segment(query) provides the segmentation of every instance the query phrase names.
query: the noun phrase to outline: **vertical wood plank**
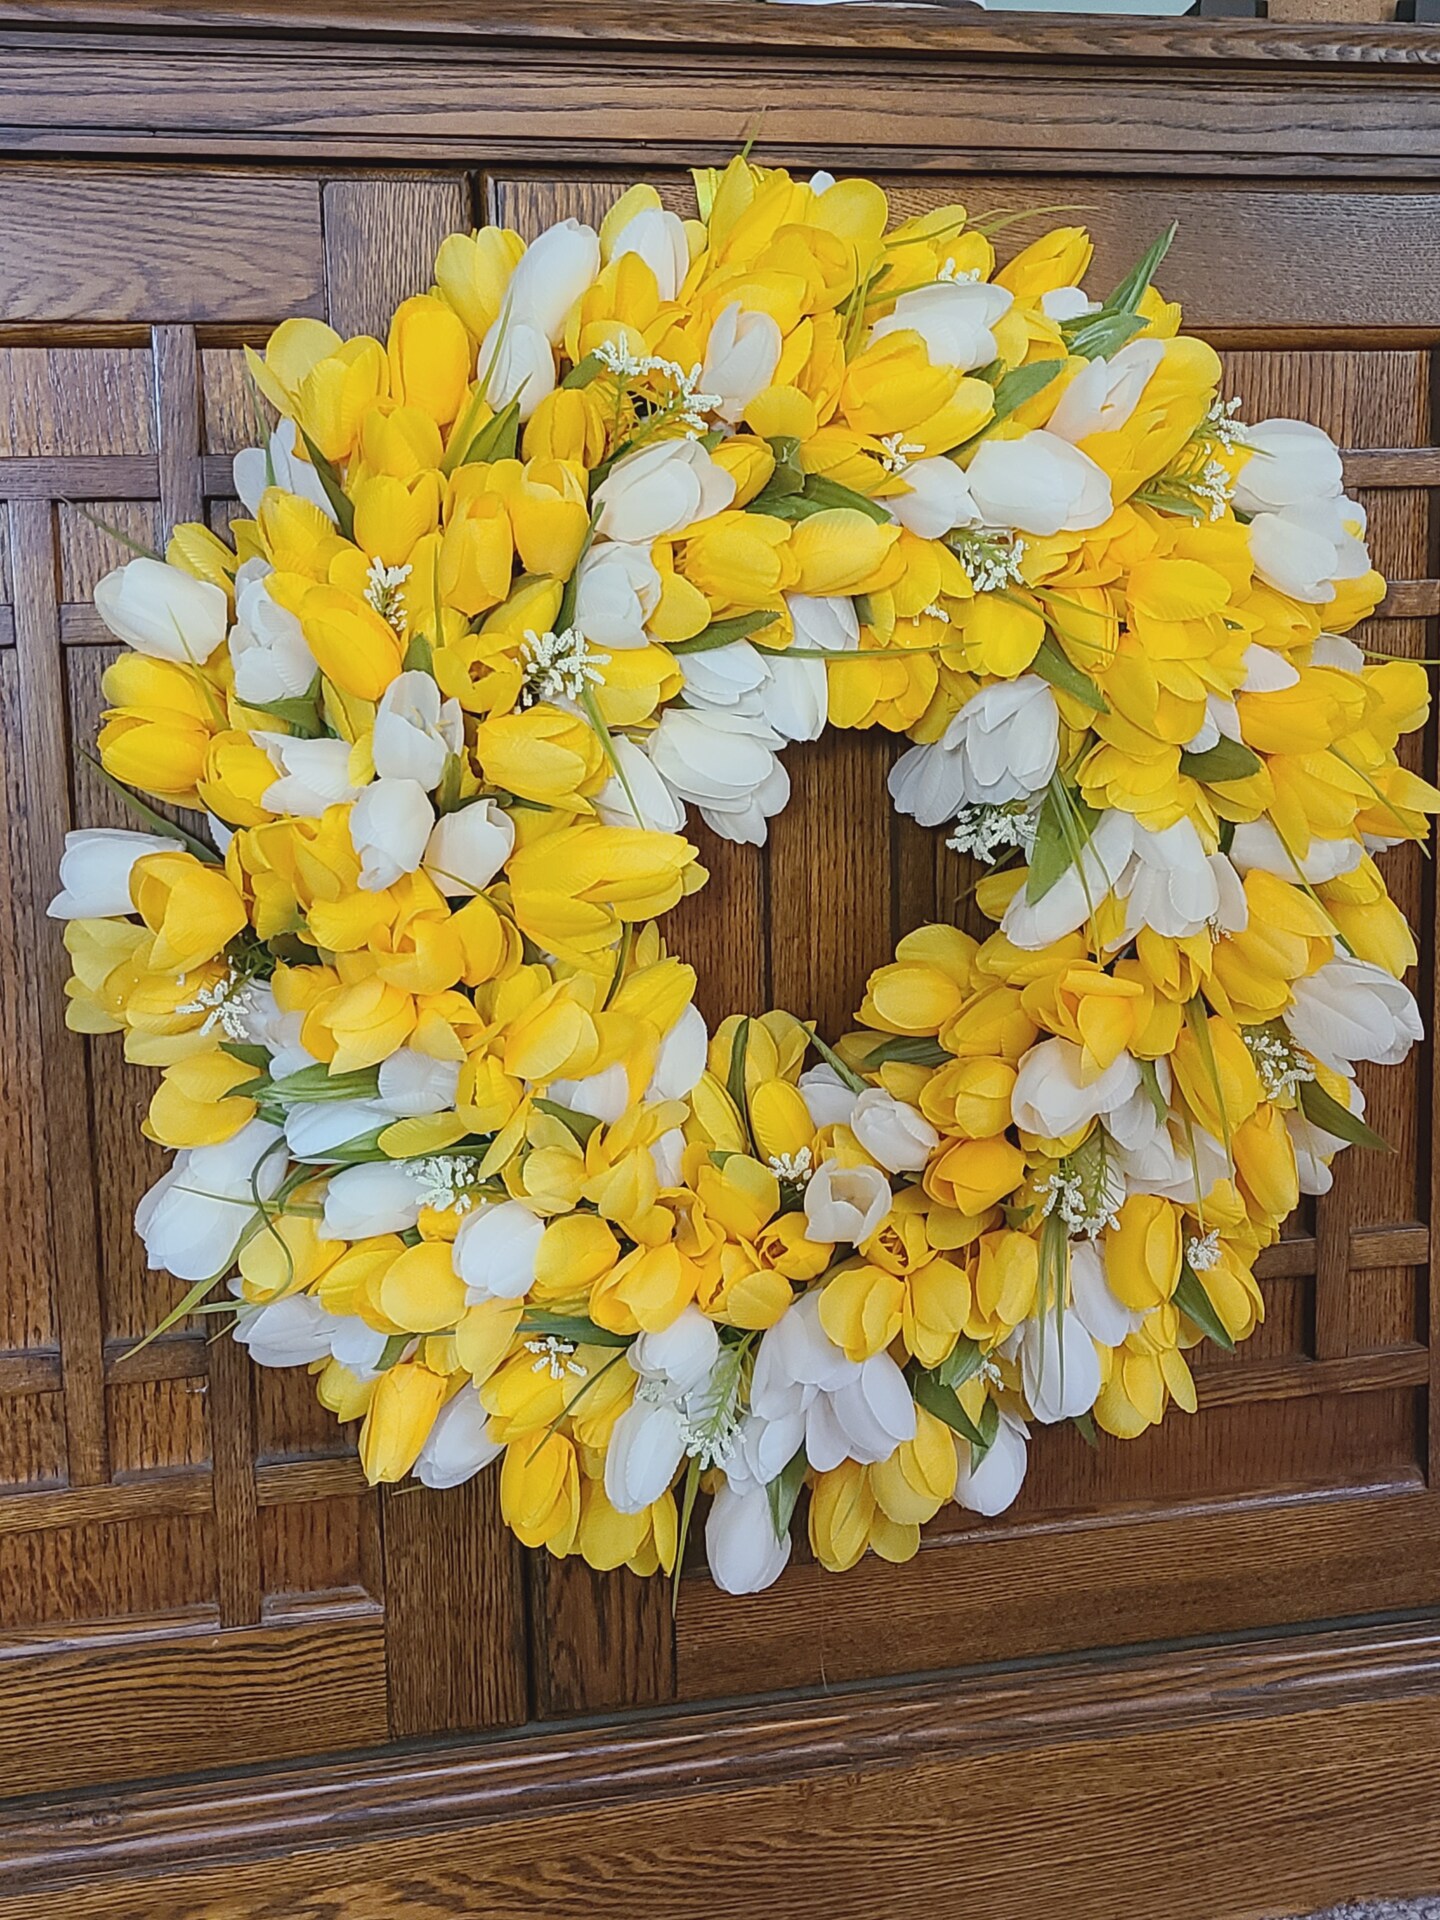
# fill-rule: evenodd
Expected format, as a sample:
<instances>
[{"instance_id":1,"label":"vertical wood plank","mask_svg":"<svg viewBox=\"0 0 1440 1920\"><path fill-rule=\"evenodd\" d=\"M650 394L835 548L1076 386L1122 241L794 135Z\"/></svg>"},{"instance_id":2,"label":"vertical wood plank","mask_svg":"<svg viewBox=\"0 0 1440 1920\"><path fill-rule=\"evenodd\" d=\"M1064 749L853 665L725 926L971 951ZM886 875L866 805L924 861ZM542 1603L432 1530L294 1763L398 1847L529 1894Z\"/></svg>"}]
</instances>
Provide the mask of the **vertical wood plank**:
<instances>
[{"instance_id":1,"label":"vertical wood plank","mask_svg":"<svg viewBox=\"0 0 1440 1920\"><path fill-rule=\"evenodd\" d=\"M86 1055L63 1025L65 956L43 913L52 893L70 817L70 746L58 621L53 508L45 501L10 501L8 523L18 661L22 754L29 814L26 853L33 937L51 934L36 973L39 989L38 1026L46 1071L43 1083L43 1133L49 1177L47 1203L56 1267L56 1302L60 1325L69 1483L98 1486L108 1478L97 1235Z\"/></svg>"},{"instance_id":2,"label":"vertical wood plank","mask_svg":"<svg viewBox=\"0 0 1440 1920\"><path fill-rule=\"evenodd\" d=\"M527 1710L522 1552L499 1514L497 1475L489 1474L456 1489L434 1492L416 1487L381 1492L380 1500L391 1731L398 1737L521 1721ZM431 286L435 253L445 234L471 225L471 195L465 175L409 178L354 178L329 182L323 192L329 319L342 333L370 332L384 338L390 313L400 301Z\"/></svg>"},{"instance_id":3,"label":"vertical wood plank","mask_svg":"<svg viewBox=\"0 0 1440 1920\"><path fill-rule=\"evenodd\" d=\"M262 1593L254 1463L255 1445L252 1394L252 1362L238 1342L223 1334L208 1345L208 1395L212 1458L212 1490L214 1506L214 1546L221 1625L229 1627L255 1624L261 1619Z\"/></svg>"},{"instance_id":4,"label":"vertical wood plank","mask_svg":"<svg viewBox=\"0 0 1440 1920\"><path fill-rule=\"evenodd\" d=\"M187 326L164 325L151 328L161 517L166 537L175 525L200 520L203 513L200 459L201 416L198 356L194 329Z\"/></svg>"}]
</instances>

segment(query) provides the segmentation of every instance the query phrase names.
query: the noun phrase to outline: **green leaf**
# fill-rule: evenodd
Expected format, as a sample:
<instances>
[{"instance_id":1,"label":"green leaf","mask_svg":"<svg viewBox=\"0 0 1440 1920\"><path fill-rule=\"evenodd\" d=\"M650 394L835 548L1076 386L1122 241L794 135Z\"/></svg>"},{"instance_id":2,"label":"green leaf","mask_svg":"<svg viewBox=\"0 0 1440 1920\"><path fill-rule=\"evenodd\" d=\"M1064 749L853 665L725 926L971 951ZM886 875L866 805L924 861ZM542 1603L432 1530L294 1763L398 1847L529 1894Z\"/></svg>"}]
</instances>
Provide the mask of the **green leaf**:
<instances>
[{"instance_id":1,"label":"green leaf","mask_svg":"<svg viewBox=\"0 0 1440 1920\"><path fill-rule=\"evenodd\" d=\"M935 1378L944 1386L956 1391L979 1372L984 1363L984 1355L977 1342L968 1336L960 1335L951 1354L932 1371Z\"/></svg>"},{"instance_id":2,"label":"green leaf","mask_svg":"<svg viewBox=\"0 0 1440 1920\"><path fill-rule=\"evenodd\" d=\"M213 848L170 820L106 770L98 759L82 751L82 756L105 786L119 798L156 834L165 836L181 844L198 859L209 864L223 864L221 857Z\"/></svg>"},{"instance_id":3,"label":"green leaf","mask_svg":"<svg viewBox=\"0 0 1440 1920\"><path fill-rule=\"evenodd\" d=\"M1109 713L1108 704L1095 681L1072 662L1052 634L1046 634L1032 662L1032 669L1055 689L1069 695L1096 712Z\"/></svg>"},{"instance_id":4,"label":"green leaf","mask_svg":"<svg viewBox=\"0 0 1440 1920\"><path fill-rule=\"evenodd\" d=\"M1013 369L1001 377L996 385L992 416L981 431L965 444L972 445L1041 392L1055 379L1065 366L1064 359L1036 361Z\"/></svg>"},{"instance_id":5,"label":"green leaf","mask_svg":"<svg viewBox=\"0 0 1440 1920\"><path fill-rule=\"evenodd\" d=\"M992 1398L987 1398L982 1409L980 1418L978 1423L981 1437L979 1447L974 1457L974 1464L978 1466L979 1462L990 1449L997 1437L999 1425L999 1404Z\"/></svg>"},{"instance_id":6,"label":"green leaf","mask_svg":"<svg viewBox=\"0 0 1440 1920\"><path fill-rule=\"evenodd\" d=\"M869 1083L854 1070L816 1033L812 1031L811 1042L826 1063L830 1065L845 1086L857 1094L866 1091Z\"/></svg>"},{"instance_id":7,"label":"green leaf","mask_svg":"<svg viewBox=\"0 0 1440 1920\"><path fill-rule=\"evenodd\" d=\"M1187 1318L1218 1346L1227 1351L1233 1351L1235 1344L1216 1311L1200 1279L1188 1262L1184 1260L1180 1279L1173 1295L1174 1303Z\"/></svg>"},{"instance_id":8,"label":"green leaf","mask_svg":"<svg viewBox=\"0 0 1440 1920\"><path fill-rule=\"evenodd\" d=\"M1351 1144L1386 1152L1394 1151L1391 1144L1367 1125L1359 1116L1341 1105L1316 1080L1301 1083L1298 1092L1299 1104L1307 1119L1320 1129Z\"/></svg>"},{"instance_id":9,"label":"green leaf","mask_svg":"<svg viewBox=\"0 0 1440 1920\"><path fill-rule=\"evenodd\" d=\"M561 1121L581 1144L587 1142L591 1135L601 1123L596 1117L576 1111L558 1102L542 1098L535 1100L534 1104L537 1109Z\"/></svg>"},{"instance_id":10,"label":"green leaf","mask_svg":"<svg viewBox=\"0 0 1440 1920\"><path fill-rule=\"evenodd\" d=\"M1182 772L1199 781L1211 784L1246 779L1260 769L1261 761L1253 750L1223 734L1215 746L1200 752L1181 752L1180 767Z\"/></svg>"},{"instance_id":11,"label":"green leaf","mask_svg":"<svg viewBox=\"0 0 1440 1920\"><path fill-rule=\"evenodd\" d=\"M378 1372L387 1371L398 1362L413 1336L406 1333L398 1333L387 1338L375 1365Z\"/></svg>"},{"instance_id":12,"label":"green leaf","mask_svg":"<svg viewBox=\"0 0 1440 1920\"><path fill-rule=\"evenodd\" d=\"M1071 1417L1071 1423L1081 1435L1087 1445L1098 1451L1098 1439L1092 1413L1087 1411Z\"/></svg>"},{"instance_id":13,"label":"green leaf","mask_svg":"<svg viewBox=\"0 0 1440 1920\"><path fill-rule=\"evenodd\" d=\"M228 1040L219 1042L220 1050L243 1064L259 1069L267 1069L271 1057L267 1049L261 1045Z\"/></svg>"},{"instance_id":14,"label":"green leaf","mask_svg":"<svg viewBox=\"0 0 1440 1920\"><path fill-rule=\"evenodd\" d=\"M746 1086L745 1069L751 1021L749 1016L743 1016L739 1022L732 1041L726 1084L726 1090L736 1109L747 1135L751 1134Z\"/></svg>"},{"instance_id":15,"label":"green leaf","mask_svg":"<svg viewBox=\"0 0 1440 1920\"><path fill-rule=\"evenodd\" d=\"M1153 279L1154 274L1165 257L1178 231L1178 222L1173 222L1151 246L1105 301L1103 311L1107 313L1134 313Z\"/></svg>"},{"instance_id":16,"label":"green leaf","mask_svg":"<svg viewBox=\"0 0 1440 1920\"><path fill-rule=\"evenodd\" d=\"M877 524L890 524L890 513L884 505L855 490L824 476L812 474L805 479L804 490L805 498L820 510L845 509L859 512Z\"/></svg>"},{"instance_id":17,"label":"green leaf","mask_svg":"<svg viewBox=\"0 0 1440 1920\"><path fill-rule=\"evenodd\" d=\"M321 679L318 672L304 695L267 702L247 701L243 703L249 709L273 717L289 728L294 736L307 739L321 738L328 732L321 715Z\"/></svg>"},{"instance_id":18,"label":"green leaf","mask_svg":"<svg viewBox=\"0 0 1440 1920\"><path fill-rule=\"evenodd\" d=\"M586 1317L550 1313L527 1307L519 1324L518 1332L544 1337L551 1337L576 1345L596 1345L606 1347L629 1347L632 1337L602 1328Z\"/></svg>"},{"instance_id":19,"label":"green leaf","mask_svg":"<svg viewBox=\"0 0 1440 1920\"><path fill-rule=\"evenodd\" d=\"M913 1395L918 1404L976 1447L988 1448L989 1442L984 1438L983 1423L977 1425L966 1412L952 1389L942 1384L935 1372L917 1368L909 1378ZM987 1399L987 1407L995 1404Z\"/></svg>"},{"instance_id":20,"label":"green leaf","mask_svg":"<svg viewBox=\"0 0 1440 1920\"><path fill-rule=\"evenodd\" d=\"M803 1442L785 1467L767 1486L770 1513L777 1540L783 1541L788 1535L795 1508L804 1483L807 1463Z\"/></svg>"},{"instance_id":21,"label":"green leaf","mask_svg":"<svg viewBox=\"0 0 1440 1920\"><path fill-rule=\"evenodd\" d=\"M378 1094L378 1072L375 1068L361 1069L337 1075L331 1074L325 1065L318 1064L301 1069L274 1082L276 1093L288 1101L301 1103L375 1099Z\"/></svg>"},{"instance_id":22,"label":"green leaf","mask_svg":"<svg viewBox=\"0 0 1440 1920\"><path fill-rule=\"evenodd\" d=\"M390 1158L379 1146L379 1135L385 1129L377 1127L336 1146L305 1157L298 1164L315 1167L350 1167L374 1164L390 1164Z\"/></svg>"},{"instance_id":23,"label":"green leaf","mask_svg":"<svg viewBox=\"0 0 1440 1920\"><path fill-rule=\"evenodd\" d=\"M1070 793L1058 776L1052 779L1041 807L1034 844L1031 851L1025 897L1032 906L1043 898L1071 866L1078 865L1100 815L1076 793Z\"/></svg>"},{"instance_id":24,"label":"green leaf","mask_svg":"<svg viewBox=\"0 0 1440 1920\"><path fill-rule=\"evenodd\" d=\"M456 466L516 458L520 418L519 400L512 400L477 431L460 459L455 462Z\"/></svg>"},{"instance_id":25,"label":"green leaf","mask_svg":"<svg viewBox=\"0 0 1440 1920\"><path fill-rule=\"evenodd\" d=\"M322 489L335 512L339 529L344 538L354 542L354 506L346 494L336 465L323 455L303 427L297 423L297 431L320 481Z\"/></svg>"},{"instance_id":26,"label":"green leaf","mask_svg":"<svg viewBox=\"0 0 1440 1920\"><path fill-rule=\"evenodd\" d=\"M404 671L430 673L433 662L433 648L429 638L419 627L409 630L402 665Z\"/></svg>"},{"instance_id":27,"label":"green leaf","mask_svg":"<svg viewBox=\"0 0 1440 1920\"><path fill-rule=\"evenodd\" d=\"M686 1546L699 1489L701 1470L698 1458L691 1457L687 1465L678 1521L676 1553L671 1588L671 1610L673 1619L678 1609L678 1598Z\"/></svg>"},{"instance_id":28,"label":"green leaf","mask_svg":"<svg viewBox=\"0 0 1440 1920\"><path fill-rule=\"evenodd\" d=\"M592 352L587 354L571 368L559 383L562 389L575 389L587 387L605 370L605 364L597 353Z\"/></svg>"},{"instance_id":29,"label":"green leaf","mask_svg":"<svg viewBox=\"0 0 1440 1920\"><path fill-rule=\"evenodd\" d=\"M712 623L699 634L688 640L669 644L667 650L677 655L702 652L716 649L746 638L775 622L778 614L773 610L761 609Z\"/></svg>"},{"instance_id":30,"label":"green leaf","mask_svg":"<svg viewBox=\"0 0 1440 1920\"><path fill-rule=\"evenodd\" d=\"M1157 1069L1153 1060L1137 1059L1136 1063L1144 1089L1150 1101L1157 1120L1163 1125L1167 1119L1169 1109L1167 1100L1160 1086Z\"/></svg>"},{"instance_id":31,"label":"green leaf","mask_svg":"<svg viewBox=\"0 0 1440 1920\"><path fill-rule=\"evenodd\" d=\"M1134 337L1147 324L1142 316L1129 312L1102 313L1062 326L1062 332L1072 353L1079 357L1090 358L1108 357Z\"/></svg>"},{"instance_id":32,"label":"green leaf","mask_svg":"<svg viewBox=\"0 0 1440 1920\"><path fill-rule=\"evenodd\" d=\"M867 1072L873 1072L886 1063L899 1063L935 1066L947 1064L953 1057L935 1040L922 1036L897 1035L885 1040L865 1057L864 1065Z\"/></svg>"}]
</instances>

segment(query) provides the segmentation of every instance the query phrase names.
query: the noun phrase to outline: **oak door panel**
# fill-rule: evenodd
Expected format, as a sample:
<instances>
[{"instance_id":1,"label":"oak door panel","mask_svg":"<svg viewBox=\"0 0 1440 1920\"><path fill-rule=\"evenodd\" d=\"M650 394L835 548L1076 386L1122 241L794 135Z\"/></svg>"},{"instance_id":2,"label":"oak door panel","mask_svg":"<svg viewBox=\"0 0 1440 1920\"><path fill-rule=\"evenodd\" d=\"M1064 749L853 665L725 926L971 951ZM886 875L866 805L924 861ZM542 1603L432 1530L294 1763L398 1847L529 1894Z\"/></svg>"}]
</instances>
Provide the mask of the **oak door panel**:
<instances>
[{"instance_id":1,"label":"oak door panel","mask_svg":"<svg viewBox=\"0 0 1440 1920\"><path fill-rule=\"evenodd\" d=\"M365 1489L349 1432L318 1407L304 1371L263 1371L198 1317L132 1354L179 1290L145 1268L131 1215L164 1160L139 1134L152 1077L124 1064L117 1036L82 1041L62 1027L64 952L44 909L68 824L130 824L86 758L102 706L101 672L118 650L89 601L97 577L184 519L230 520L230 455L264 429L240 349L290 313L324 313L345 331L380 330L396 301L427 285L438 240L469 221L470 184L463 174L370 176L18 166L0 170L0 560L0 782L6 830L0 838L0 1149L9 1229L0 1241L0 1735L11 1791L304 1754L404 1735L514 1722L528 1710L519 1551L501 1526L493 1478L452 1495L417 1490L379 1500Z\"/></svg>"},{"instance_id":2,"label":"oak door panel","mask_svg":"<svg viewBox=\"0 0 1440 1920\"><path fill-rule=\"evenodd\" d=\"M1237 1353L1197 1355L1198 1418L1176 1412L1142 1440L1085 1446L1072 1431L1035 1431L1028 1480L1012 1515L980 1523L947 1506L906 1568L868 1560L840 1579L808 1563L803 1544L776 1590L739 1603L714 1591L699 1564L682 1581L673 1643L659 1598L635 1580L550 1564L531 1574L534 1655L541 1711L581 1710L665 1696L700 1698L1431 1603L1440 1595L1434 1552L1440 1505L1428 1488L1431 1049L1396 1070L1361 1070L1371 1112L1395 1151L1342 1156L1333 1193L1303 1206L1262 1262L1268 1321ZM1428 340L1440 338L1440 194L1368 184L1299 189L1254 183L979 175L886 181L901 216L958 199L976 216L1051 209L997 236L1002 258L1059 220L1088 224L1097 243L1090 285L1113 285L1172 218L1181 224L1159 282L1224 352L1227 385L1250 418L1286 413L1317 421L1346 449L1370 520L1376 563L1399 585L1368 633L1373 645L1419 658L1434 653L1433 487L1440 477L1432 430L1434 376ZM884 781L899 744L876 730L789 749L793 796L762 850L728 848L697 827L712 882L668 922L675 949L698 964L707 1016L774 1005L816 1018L831 1038L850 1024L870 969L888 958L897 935L935 916L976 922L964 899L977 870L891 809ZM487 214L527 235L567 215L598 222L625 178L516 175L487 178ZM1432 866L1412 848L1383 856L1388 883L1428 951L1434 922ZM652 175L668 206L694 212L687 175ZM1434 768L1434 726L1407 747L1416 766ZM597 1622L620 1608L632 1626L624 1642Z\"/></svg>"}]
</instances>

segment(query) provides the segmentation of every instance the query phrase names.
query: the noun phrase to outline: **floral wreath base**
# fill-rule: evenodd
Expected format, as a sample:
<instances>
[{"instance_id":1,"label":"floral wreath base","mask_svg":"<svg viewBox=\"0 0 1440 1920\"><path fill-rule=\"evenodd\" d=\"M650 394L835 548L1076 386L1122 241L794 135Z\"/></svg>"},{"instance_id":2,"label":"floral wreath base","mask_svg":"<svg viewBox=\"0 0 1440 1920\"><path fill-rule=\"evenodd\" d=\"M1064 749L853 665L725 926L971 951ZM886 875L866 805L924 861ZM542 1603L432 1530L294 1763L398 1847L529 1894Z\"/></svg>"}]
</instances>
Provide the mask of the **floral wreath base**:
<instances>
[{"instance_id":1,"label":"floral wreath base","mask_svg":"<svg viewBox=\"0 0 1440 1920\"><path fill-rule=\"evenodd\" d=\"M1329 438L1294 420L1243 428L1217 394L1219 362L1150 286L1165 240L1103 301L1082 290L1089 240L1064 228L997 266L990 223L949 206L892 227L880 187L735 163L696 176L701 218L683 222L637 185L595 230L566 220L529 245L500 228L445 240L433 289L398 308L385 343L292 319L250 363L280 427L237 459L234 548L195 525L99 582L96 606L128 648L107 671L99 760L150 830L72 833L61 868L72 1028L123 1034L127 1059L162 1070L144 1131L176 1155L135 1215L151 1263L189 1286L157 1330L217 1310L260 1365L307 1367L374 1480L456 1485L499 1457L503 1514L523 1543L642 1573L675 1570L700 1492L711 1573L731 1593L766 1587L785 1567L802 1490L813 1552L828 1569L909 1556L945 1501L993 1516L1019 1491L1035 1421L1132 1438L1196 1398L1187 1351L1245 1339L1264 1311L1251 1265L1344 1144L1370 1144L1354 1063L1400 1061L1422 1028L1403 976L1416 950L1371 856L1422 834L1440 795L1395 758L1429 705L1425 670L1341 638L1383 593ZM705 1024L656 919L706 879L683 829L691 807L720 835L757 844L789 793L782 752L830 725L908 734L889 786L897 806L991 868L977 888L989 938L934 924L906 936L835 1048L786 1011ZM207 815L190 834L137 795Z\"/></svg>"}]
</instances>

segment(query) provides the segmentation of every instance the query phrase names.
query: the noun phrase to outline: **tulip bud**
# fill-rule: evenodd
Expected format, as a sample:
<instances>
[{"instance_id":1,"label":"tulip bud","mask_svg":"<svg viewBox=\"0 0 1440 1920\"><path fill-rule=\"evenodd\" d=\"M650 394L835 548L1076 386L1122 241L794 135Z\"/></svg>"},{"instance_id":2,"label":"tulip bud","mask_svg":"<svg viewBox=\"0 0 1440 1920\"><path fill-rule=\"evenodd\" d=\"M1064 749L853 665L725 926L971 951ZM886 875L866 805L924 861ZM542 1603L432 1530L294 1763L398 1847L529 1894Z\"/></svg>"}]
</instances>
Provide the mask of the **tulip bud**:
<instances>
[{"instance_id":1,"label":"tulip bud","mask_svg":"<svg viewBox=\"0 0 1440 1920\"><path fill-rule=\"evenodd\" d=\"M414 1362L400 1362L383 1375L377 1383L358 1442L361 1466L370 1485L401 1480L415 1463L444 1401L446 1382L441 1376Z\"/></svg>"},{"instance_id":2,"label":"tulip bud","mask_svg":"<svg viewBox=\"0 0 1440 1920\"><path fill-rule=\"evenodd\" d=\"M94 588L94 603L107 627L136 651L154 658L196 664L206 662L225 640L228 621L228 599L223 589L161 561L142 556L105 575Z\"/></svg>"}]
</instances>

